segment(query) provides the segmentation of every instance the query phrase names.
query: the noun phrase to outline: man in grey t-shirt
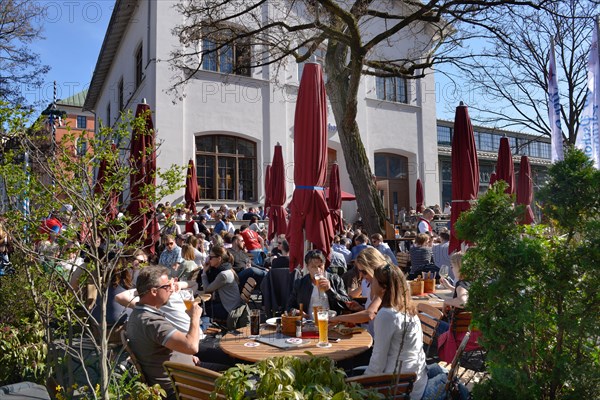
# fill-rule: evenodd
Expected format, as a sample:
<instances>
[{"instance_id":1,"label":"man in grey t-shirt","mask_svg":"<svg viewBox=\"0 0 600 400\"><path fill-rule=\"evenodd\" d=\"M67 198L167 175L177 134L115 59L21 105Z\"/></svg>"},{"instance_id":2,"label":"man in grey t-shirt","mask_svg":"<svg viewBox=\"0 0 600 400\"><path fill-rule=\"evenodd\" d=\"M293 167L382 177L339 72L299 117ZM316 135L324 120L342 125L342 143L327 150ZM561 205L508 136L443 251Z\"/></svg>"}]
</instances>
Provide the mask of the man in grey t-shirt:
<instances>
[{"instance_id":1,"label":"man in grey t-shirt","mask_svg":"<svg viewBox=\"0 0 600 400\"><path fill-rule=\"evenodd\" d=\"M141 270L137 280L137 288L140 298L128 321L126 329L132 351L138 360L149 385L159 384L167 393L167 399L176 399L170 380L162 365L164 361L173 361L185 363L190 365L194 364L192 356L199 352L200 329L199 325L202 309L195 303L188 312L190 316L190 326L187 333L181 332L165 319L158 309L166 303L173 290L173 283L169 278L169 272L167 268L156 266L150 266Z\"/></svg>"}]
</instances>

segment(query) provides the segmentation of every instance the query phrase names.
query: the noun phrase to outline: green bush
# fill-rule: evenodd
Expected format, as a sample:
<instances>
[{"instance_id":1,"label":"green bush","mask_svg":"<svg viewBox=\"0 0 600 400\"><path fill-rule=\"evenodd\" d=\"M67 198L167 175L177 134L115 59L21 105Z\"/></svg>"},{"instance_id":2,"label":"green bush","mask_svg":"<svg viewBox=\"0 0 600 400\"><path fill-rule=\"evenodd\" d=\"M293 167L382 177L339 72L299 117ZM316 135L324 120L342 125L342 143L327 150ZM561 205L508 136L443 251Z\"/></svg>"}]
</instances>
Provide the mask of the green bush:
<instances>
[{"instance_id":1,"label":"green bush","mask_svg":"<svg viewBox=\"0 0 600 400\"><path fill-rule=\"evenodd\" d=\"M371 390L367 390L355 383L349 384L345 382L346 375L342 369L336 368L333 361L324 357L297 358L297 357L286 356L266 359L251 365L238 364L224 373L216 382L217 391L224 394L230 400L257 399L287 400L292 399L315 400L348 400L379 399L381 395Z\"/></svg>"},{"instance_id":2,"label":"green bush","mask_svg":"<svg viewBox=\"0 0 600 400\"><path fill-rule=\"evenodd\" d=\"M18 325L0 325L0 381L4 384L14 383L27 380L39 383L43 383L45 378L47 347L44 341L44 329L41 323L37 320L32 321L26 320L21 320Z\"/></svg>"},{"instance_id":3,"label":"green bush","mask_svg":"<svg viewBox=\"0 0 600 400\"><path fill-rule=\"evenodd\" d=\"M488 351L487 361L491 379L474 388L474 398L497 399L596 399L600 390L600 366L598 345L600 340L600 292L597 273L600 262L600 174L579 150L568 151L564 161L556 163L549 169L549 181L538 196L548 225L522 226L515 222L522 209L512 207L514 199L504 194L505 182L497 183L481 197L471 211L462 215L456 226L460 237L474 243L465 256L463 273L472 283L468 305L474 314L474 321L483 333L483 342Z\"/></svg>"}]
</instances>

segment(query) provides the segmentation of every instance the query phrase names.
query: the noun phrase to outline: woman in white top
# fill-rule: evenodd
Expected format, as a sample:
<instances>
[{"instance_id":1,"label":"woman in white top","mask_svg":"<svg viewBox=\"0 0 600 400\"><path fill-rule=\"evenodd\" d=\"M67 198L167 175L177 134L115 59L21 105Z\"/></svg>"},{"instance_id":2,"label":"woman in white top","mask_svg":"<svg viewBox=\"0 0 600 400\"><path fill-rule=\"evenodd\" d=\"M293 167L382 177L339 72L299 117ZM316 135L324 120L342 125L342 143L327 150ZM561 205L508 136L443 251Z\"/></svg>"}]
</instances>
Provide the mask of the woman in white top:
<instances>
[{"instance_id":1,"label":"woman in white top","mask_svg":"<svg viewBox=\"0 0 600 400\"><path fill-rule=\"evenodd\" d=\"M421 399L427 384L426 356L423 350L421 323L417 315L416 307L413 305L407 283L401 270L393 265L388 264L375 270L371 285L371 293L381 299L381 307L374 321L375 340L372 355L368 366L365 375L415 372L417 376L411 395L411 399Z\"/></svg>"}]
</instances>

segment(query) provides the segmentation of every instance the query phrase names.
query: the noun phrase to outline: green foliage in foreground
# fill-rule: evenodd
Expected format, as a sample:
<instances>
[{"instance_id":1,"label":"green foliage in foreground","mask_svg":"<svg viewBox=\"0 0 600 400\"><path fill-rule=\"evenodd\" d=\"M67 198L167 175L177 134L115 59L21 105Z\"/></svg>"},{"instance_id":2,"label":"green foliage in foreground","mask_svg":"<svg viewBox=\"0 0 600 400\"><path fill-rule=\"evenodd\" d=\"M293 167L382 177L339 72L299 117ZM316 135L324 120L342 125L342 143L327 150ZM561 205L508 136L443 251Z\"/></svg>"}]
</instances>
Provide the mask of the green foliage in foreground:
<instances>
[{"instance_id":1,"label":"green foliage in foreground","mask_svg":"<svg viewBox=\"0 0 600 400\"><path fill-rule=\"evenodd\" d=\"M345 382L346 375L342 369L336 368L333 361L324 357L301 358L286 356L266 359L251 365L238 364L224 373L216 382L217 391L224 394L230 400L258 399L285 400L350 400L377 399L381 398L379 394L371 390L367 390L355 383L349 384Z\"/></svg>"},{"instance_id":2,"label":"green foliage in foreground","mask_svg":"<svg viewBox=\"0 0 600 400\"><path fill-rule=\"evenodd\" d=\"M570 150L563 162L556 163L549 169L549 182L538 196L548 225L522 226L514 222L522 210L511 205L514 199L504 194L505 182L499 182L490 189L469 212L462 215L457 225L460 238L469 240L475 245L468 250L464 261L463 274L472 282L468 306L473 311L475 322L483 333L491 379L475 387L474 394L477 399L597 399L600 392L600 288L598 281L600 258L600 174L579 150Z\"/></svg>"}]
</instances>

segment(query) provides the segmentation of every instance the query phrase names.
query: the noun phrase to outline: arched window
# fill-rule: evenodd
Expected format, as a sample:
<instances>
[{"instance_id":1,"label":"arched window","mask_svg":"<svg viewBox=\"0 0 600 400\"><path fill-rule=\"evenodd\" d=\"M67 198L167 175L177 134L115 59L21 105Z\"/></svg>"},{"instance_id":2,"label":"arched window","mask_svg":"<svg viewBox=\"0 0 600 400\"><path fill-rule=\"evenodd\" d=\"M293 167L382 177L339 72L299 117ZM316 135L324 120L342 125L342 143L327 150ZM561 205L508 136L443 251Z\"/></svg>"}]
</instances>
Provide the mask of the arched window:
<instances>
[{"instance_id":1,"label":"arched window","mask_svg":"<svg viewBox=\"0 0 600 400\"><path fill-rule=\"evenodd\" d=\"M257 170L256 143L245 139L224 135L196 136L196 154L197 176L201 199L216 200L251 201L256 201Z\"/></svg>"}]
</instances>

